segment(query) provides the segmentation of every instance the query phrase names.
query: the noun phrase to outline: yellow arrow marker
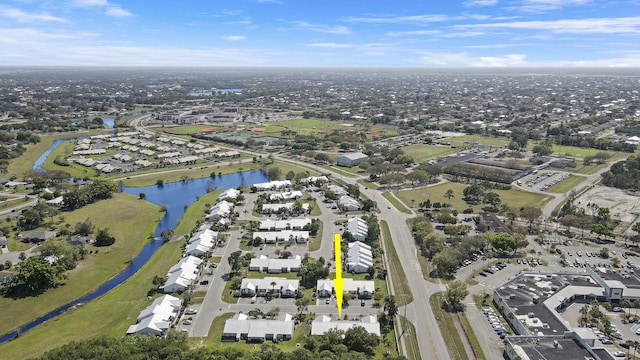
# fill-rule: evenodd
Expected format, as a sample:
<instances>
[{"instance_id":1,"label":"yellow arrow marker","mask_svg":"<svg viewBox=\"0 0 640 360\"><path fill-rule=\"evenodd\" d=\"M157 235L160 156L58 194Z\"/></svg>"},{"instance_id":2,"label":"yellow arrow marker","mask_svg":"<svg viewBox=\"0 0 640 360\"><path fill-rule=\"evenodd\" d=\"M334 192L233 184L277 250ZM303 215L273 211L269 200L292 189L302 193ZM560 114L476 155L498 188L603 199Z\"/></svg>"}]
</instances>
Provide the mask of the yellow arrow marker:
<instances>
[{"instance_id":1,"label":"yellow arrow marker","mask_svg":"<svg viewBox=\"0 0 640 360\"><path fill-rule=\"evenodd\" d=\"M334 287L336 295L337 306L338 310L338 316L341 320L342 304L343 300L344 282L342 275L341 250L341 239L340 234L335 234L334 237L335 264L336 266L336 276L334 282Z\"/></svg>"}]
</instances>

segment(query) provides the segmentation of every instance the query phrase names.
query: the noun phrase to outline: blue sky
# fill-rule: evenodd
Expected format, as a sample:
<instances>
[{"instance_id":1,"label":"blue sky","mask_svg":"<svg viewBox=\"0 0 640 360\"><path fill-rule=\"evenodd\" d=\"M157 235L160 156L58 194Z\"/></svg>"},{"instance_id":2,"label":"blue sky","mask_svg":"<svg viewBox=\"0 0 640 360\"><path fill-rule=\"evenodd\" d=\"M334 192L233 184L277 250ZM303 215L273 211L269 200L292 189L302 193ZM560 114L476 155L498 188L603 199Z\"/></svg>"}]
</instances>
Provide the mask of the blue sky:
<instances>
[{"instance_id":1,"label":"blue sky","mask_svg":"<svg viewBox=\"0 0 640 360\"><path fill-rule=\"evenodd\" d=\"M0 66L27 65L190 66L301 66L516 67L537 66L562 67L613 66L640 67L640 0L474 0L458 1L436 0L234 0L5 0L0 5Z\"/></svg>"}]
</instances>

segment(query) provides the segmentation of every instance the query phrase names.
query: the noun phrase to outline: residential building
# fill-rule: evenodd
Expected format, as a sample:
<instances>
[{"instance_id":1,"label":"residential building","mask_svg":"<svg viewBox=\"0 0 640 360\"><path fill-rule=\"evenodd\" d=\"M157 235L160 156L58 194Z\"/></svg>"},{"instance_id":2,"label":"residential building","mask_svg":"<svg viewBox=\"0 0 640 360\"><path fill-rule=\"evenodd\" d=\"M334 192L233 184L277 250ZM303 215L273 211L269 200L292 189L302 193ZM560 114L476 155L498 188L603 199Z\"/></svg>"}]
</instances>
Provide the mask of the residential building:
<instances>
[{"instance_id":1,"label":"residential building","mask_svg":"<svg viewBox=\"0 0 640 360\"><path fill-rule=\"evenodd\" d=\"M294 323L293 317L289 314L280 314L277 319L272 320L262 319L250 319L246 314L238 313L230 319L226 320L222 334L222 341L237 341L244 340L248 342L260 342L278 340L289 340L293 337Z\"/></svg>"},{"instance_id":2,"label":"residential building","mask_svg":"<svg viewBox=\"0 0 640 360\"><path fill-rule=\"evenodd\" d=\"M287 230L278 231L256 232L253 233L253 239L255 240L259 238L263 240L264 243L271 244L288 242L289 243L305 243L309 241L309 231Z\"/></svg>"},{"instance_id":3,"label":"residential building","mask_svg":"<svg viewBox=\"0 0 640 360\"><path fill-rule=\"evenodd\" d=\"M259 225L259 229L262 230L278 231L283 230L301 230L307 225L311 224L311 219L307 218L293 218L295 219L279 220L275 220L267 219L260 221Z\"/></svg>"},{"instance_id":4,"label":"residential building","mask_svg":"<svg viewBox=\"0 0 640 360\"><path fill-rule=\"evenodd\" d=\"M302 193L301 191L294 190L292 191L285 192L274 194L270 194L269 196L269 200L272 201L277 201L292 200L296 199L301 198L303 194Z\"/></svg>"},{"instance_id":5,"label":"residential building","mask_svg":"<svg viewBox=\"0 0 640 360\"><path fill-rule=\"evenodd\" d=\"M339 198L338 203L339 207L343 210L346 211L355 211L360 210L361 207L359 201L355 199L348 195L344 195Z\"/></svg>"},{"instance_id":6,"label":"residential building","mask_svg":"<svg viewBox=\"0 0 640 360\"><path fill-rule=\"evenodd\" d=\"M302 259L298 254L293 258L284 259L278 258L277 259L269 258L265 255L261 255L260 257L251 259L249 267L249 271L255 271L271 273L279 273L296 272L300 270L301 263Z\"/></svg>"},{"instance_id":7,"label":"residential building","mask_svg":"<svg viewBox=\"0 0 640 360\"><path fill-rule=\"evenodd\" d=\"M354 217L347 220L346 231L350 232L356 241L363 241L367 238L368 234L368 225L366 221L359 217Z\"/></svg>"},{"instance_id":8,"label":"residential building","mask_svg":"<svg viewBox=\"0 0 640 360\"><path fill-rule=\"evenodd\" d=\"M312 322L311 335L316 335L320 336L325 334L330 331L334 330L346 331L357 326L363 327L366 331L377 336L380 336L380 324L374 315L369 315L363 316L359 321L355 321L340 320L336 321L327 315L318 315Z\"/></svg>"},{"instance_id":9,"label":"residential building","mask_svg":"<svg viewBox=\"0 0 640 360\"><path fill-rule=\"evenodd\" d=\"M164 335L171 326L172 323L177 317L181 307L181 301L179 298L168 295L163 295L153 301L151 305L146 308L139 314L136 324L129 327L126 334L133 334L154 335L159 336Z\"/></svg>"},{"instance_id":10,"label":"residential building","mask_svg":"<svg viewBox=\"0 0 640 360\"><path fill-rule=\"evenodd\" d=\"M358 241L348 244L348 250L346 260L346 268L348 272L355 273L365 273L368 271L369 267L373 266L373 261L372 254L370 246Z\"/></svg>"},{"instance_id":11,"label":"residential building","mask_svg":"<svg viewBox=\"0 0 640 360\"><path fill-rule=\"evenodd\" d=\"M274 181L254 184L253 187L258 191L276 190L280 189L284 189L292 187L292 183L288 180L276 180Z\"/></svg>"},{"instance_id":12,"label":"residential building","mask_svg":"<svg viewBox=\"0 0 640 360\"><path fill-rule=\"evenodd\" d=\"M209 220L217 220L223 218L228 218L230 215L234 207L233 203L222 200L211 208L208 215L205 217Z\"/></svg>"},{"instance_id":13,"label":"residential building","mask_svg":"<svg viewBox=\"0 0 640 360\"><path fill-rule=\"evenodd\" d=\"M294 297L299 287L299 280L281 278L277 277L266 277L262 279L243 279L241 284L240 291L241 296L263 296L271 293L278 294L282 297Z\"/></svg>"},{"instance_id":14,"label":"residential building","mask_svg":"<svg viewBox=\"0 0 640 360\"><path fill-rule=\"evenodd\" d=\"M375 285L373 280L356 280L349 278L344 278L344 293L350 293L354 295L358 298L362 298L367 299L373 297L375 290ZM333 280L327 279L322 279L317 281L317 296L321 298L330 297L335 291Z\"/></svg>"},{"instance_id":15,"label":"residential building","mask_svg":"<svg viewBox=\"0 0 640 360\"><path fill-rule=\"evenodd\" d=\"M200 272L200 267L203 261L203 260L193 256L185 256L177 264L170 268L167 274L167 280L162 288L165 293L180 292L186 291L196 280Z\"/></svg>"},{"instance_id":16,"label":"residential building","mask_svg":"<svg viewBox=\"0 0 640 360\"><path fill-rule=\"evenodd\" d=\"M232 188L230 188L221 193L218 198L218 201L221 201L227 199L233 200L237 199L240 194L240 191L236 189Z\"/></svg>"}]
</instances>

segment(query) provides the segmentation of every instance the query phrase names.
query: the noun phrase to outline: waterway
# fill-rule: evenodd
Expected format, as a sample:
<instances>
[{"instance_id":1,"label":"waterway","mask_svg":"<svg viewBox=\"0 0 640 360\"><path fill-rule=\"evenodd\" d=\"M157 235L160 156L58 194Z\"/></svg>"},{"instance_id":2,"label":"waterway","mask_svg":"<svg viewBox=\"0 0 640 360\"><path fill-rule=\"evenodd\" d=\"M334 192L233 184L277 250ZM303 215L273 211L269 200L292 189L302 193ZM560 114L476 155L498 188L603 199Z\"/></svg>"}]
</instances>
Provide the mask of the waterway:
<instances>
[{"instance_id":1,"label":"waterway","mask_svg":"<svg viewBox=\"0 0 640 360\"><path fill-rule=\"evenodd\" d=\"M154 235L154 240L148 242L141 251L123 271L101 285L95 290L82 297L72 301L20 327L16 330L0 337L0 344L8 341L48 320L62 314L76 305L88 302L105 294L127 280L146 264L151 257L161 246L160 234L167 229L174 229L184 214L185 207L195 202L199 196L206 194L209 190L233 188L240 186L250 186L256 183L269 181L264 172L258 171L249 171L224 175L215 178L203 178L143 187L124 187L122 191L137 196L141 193L145 193L147 201L166 207L167 211L157 226ZM34 164L33 169L42 170L41 166L48 155L59 143L69 139L56 139L49 149L39 157Z\"/></svg>"}]
</instances>

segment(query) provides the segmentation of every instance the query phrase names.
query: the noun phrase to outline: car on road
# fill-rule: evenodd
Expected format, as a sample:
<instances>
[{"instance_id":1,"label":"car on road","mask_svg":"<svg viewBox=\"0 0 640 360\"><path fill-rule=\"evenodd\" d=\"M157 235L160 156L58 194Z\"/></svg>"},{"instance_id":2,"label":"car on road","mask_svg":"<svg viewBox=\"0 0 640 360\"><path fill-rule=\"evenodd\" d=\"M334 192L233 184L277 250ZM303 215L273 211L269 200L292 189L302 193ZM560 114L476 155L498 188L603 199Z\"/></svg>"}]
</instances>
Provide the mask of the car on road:
<instances>
[{"instance_id":1,"label":"car on road","mask_svg":"<svg viewBox=\"0 0 640 360\"><path fill-rule=\"evenodd\" d=\"M329 298L328 297L325 301L325 304L330 304L331 303L331 299Z\"/></svg>"}]
</instances>

